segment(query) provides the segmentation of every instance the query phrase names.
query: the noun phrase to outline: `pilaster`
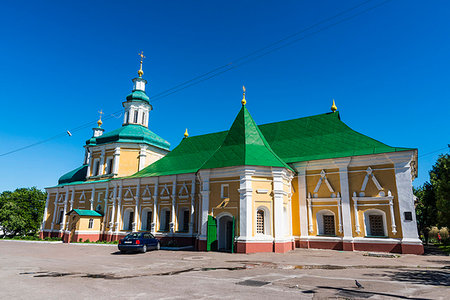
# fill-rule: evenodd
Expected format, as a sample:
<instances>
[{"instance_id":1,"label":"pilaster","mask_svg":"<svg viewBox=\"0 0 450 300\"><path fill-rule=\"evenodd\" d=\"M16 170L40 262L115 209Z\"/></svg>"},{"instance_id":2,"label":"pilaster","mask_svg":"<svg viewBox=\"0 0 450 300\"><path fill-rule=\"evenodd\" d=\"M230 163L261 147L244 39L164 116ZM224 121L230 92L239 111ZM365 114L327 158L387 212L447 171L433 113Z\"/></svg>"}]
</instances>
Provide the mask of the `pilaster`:
<instances>
[{"instance_id":1,"label":"pilaster","mask_svg":"<svg viewBox=\"0 0 450 300\"><path fill-rule=\"evenodd\" d=\"M239 223L239 234L238 241L245 241L251 239L253 235L252 232L253 209L252 194L253 191L252 186L252 176L256 171L253 169L247 168L242 171L240 178L240 187L239 191L240 195L240 200Z\"/></svg>"},{"instance_id":2,"label":"pilaster","mask_svg":"<svg viewBox=\"0 0 450 300\"><path fill-rule=\"evenodd\" d=\"M201 189L200 193L201 197L201 220L200 224L201 228L199 235L199 239L204 240L206 240L207 236L207 225L209 209L210 184L210 170L200 170L199 175L201 183Z\"/></svg>"},{"instance_id":3,"label":"pilaster","mask_svg":"<svg viewBox=\"0 0 450 300\"><path fill-rule=\"evenodd\" d=\"M344 237L343 238L343 249L347 251L353 251L353 236L352 229L351 208L349 187L348 174L348 166L352 158L342 158L340 159L335 159L334 164L339 168L340 186L341 193L342 215L342 221Z\"/></svg>"}]
</instances>

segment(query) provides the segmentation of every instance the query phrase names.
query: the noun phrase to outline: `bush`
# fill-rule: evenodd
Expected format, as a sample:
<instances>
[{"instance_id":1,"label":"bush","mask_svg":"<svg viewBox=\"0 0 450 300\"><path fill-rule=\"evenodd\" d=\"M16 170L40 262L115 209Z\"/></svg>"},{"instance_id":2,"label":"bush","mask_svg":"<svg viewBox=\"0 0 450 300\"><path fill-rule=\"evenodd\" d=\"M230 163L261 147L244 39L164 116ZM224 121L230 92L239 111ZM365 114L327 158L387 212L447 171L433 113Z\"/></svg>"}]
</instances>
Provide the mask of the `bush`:
<instances>
[{"instance_id":1,"label":"bush","mask_svg":"<svg viewBox=\"0 0 450 300\"><path fill-rule=\"evenodd\" d=\"M83 242L86 243L90 243L90 241L91 240L87 239Z\"/></svg>"},{"instance_id":2,"label":"bush","mask_svg":"<svg viewBox=\"0 0 450 300\"><path fill-rule=\"evenodd\" d=\"M80 237L79 242L82 243L83 241L82 237L81 239Z\"/></svg>"},{"instance_id":3,"label":"bush","mask_svg":"<svg viewBox=\"0 0 450 300\"><path fill-rule=\"evenodd\" d=\"M449 232L447 227L442 227L439 231L440 237L441 235L441 240L444 241L444 240L448 240L449 236Z\"/></svg>"}]
</instances>

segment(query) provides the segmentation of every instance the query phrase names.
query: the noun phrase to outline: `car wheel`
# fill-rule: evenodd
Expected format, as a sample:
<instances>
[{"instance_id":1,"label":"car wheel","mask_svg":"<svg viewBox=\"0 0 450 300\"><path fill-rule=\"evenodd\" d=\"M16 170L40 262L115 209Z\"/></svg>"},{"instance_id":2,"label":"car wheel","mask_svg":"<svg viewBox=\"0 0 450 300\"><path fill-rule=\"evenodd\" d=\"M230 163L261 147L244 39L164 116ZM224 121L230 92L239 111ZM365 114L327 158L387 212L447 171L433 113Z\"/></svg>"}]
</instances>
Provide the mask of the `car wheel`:
<instances>
[{"instance_id":1,"label":"car wheel","mask_svg":"<svg viewBox=\"0 0 450 300\"><path fill-rule=\"evenodd\" d=\"M158 241L156 248L156 250L160 250L160 244Z\"/></svg>"},{"instance_id":2,"label":"car wheel","mask_svg":"<svg viewBox=\"0 0 450 300\"><path fill-rule=\"evenodd\" d=\"M147 252L147 245L144 244L141 250L142 254L143 253Z\"/></svg>"}]
</instances>

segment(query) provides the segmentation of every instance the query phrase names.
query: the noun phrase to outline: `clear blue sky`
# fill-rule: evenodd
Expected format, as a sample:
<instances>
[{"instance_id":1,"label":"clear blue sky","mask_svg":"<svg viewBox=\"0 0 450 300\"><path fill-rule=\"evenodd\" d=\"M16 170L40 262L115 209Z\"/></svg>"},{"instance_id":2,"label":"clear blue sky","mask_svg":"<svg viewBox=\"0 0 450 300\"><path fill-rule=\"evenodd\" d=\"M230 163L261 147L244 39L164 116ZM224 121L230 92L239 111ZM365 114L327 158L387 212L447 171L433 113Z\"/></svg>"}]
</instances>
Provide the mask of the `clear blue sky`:
<instances>
[{"instance_id":1,"label":"clear blue sky","mask_svg":"<svg viewBox=\"0 0 450 300\"><path fill-rule=\"evenodd\" d=\"M42 140L91 121L93 125L101 108L107 115L122 109L121 103L132 88L131 80L138 69L138 52L143 50L147 58L144 64L144 76L148 81L147 89L150 97L179 83L231 61L357 4L358 1L168 1L4 1L0 10L0 90L3 108L0 120L0 154ZM216 77L154 102L149 125L150 129L176 146L188 126L191 136L228 129L240 108L241 85L246 84L248 108L257 123L261 124L328 112L334 97L344 122L354 129L392 146L419 148L419 177L413 182L416 186L428 180L428 172L440 152L420 156L447 146L449 139L450 77L450 3L446 1L416 1L394 0L376 9ZM85 140L92 136L92 125L74 133L28 149L0 157L0 191L32 186L40 188L55 185L59 176L82 164ZM122 117L105 120L103 127L108 131L121 126ZM380 3L374 0L364 7Z\"/></svg>"}]
</instances>

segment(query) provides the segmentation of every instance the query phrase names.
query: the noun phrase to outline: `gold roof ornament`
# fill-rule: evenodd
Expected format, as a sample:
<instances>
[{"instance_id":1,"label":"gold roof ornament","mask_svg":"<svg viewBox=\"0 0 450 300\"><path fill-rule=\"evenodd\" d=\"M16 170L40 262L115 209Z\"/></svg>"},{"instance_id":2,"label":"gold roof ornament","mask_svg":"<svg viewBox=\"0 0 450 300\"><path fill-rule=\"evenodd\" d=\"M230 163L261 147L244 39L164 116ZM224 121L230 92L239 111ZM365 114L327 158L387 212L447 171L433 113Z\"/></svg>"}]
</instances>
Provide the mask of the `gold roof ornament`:
<instances>
[{"instance_id":1,"label":"gold roof ornament","mask_svg":"<svg viewBox=\"0 0 450 300\"><path fill-rule=\"evenodd\" d=\"M331 107L332 112L335 112L337 110L337 106L335 105L335 101L333 98L333 103Z\"/></svg>"},{"instance_id":2,"label":"gold roof ornament","mask_svg":"<svg viewBox=\"0 0 450 300\"><path fill-rule=\"evenodd\" d=\"M143 61L144 58L147 58L143 55L143 51L140 51L142 52L137 54L141 57L140 62L140 70L139 68L138 73L139 77L143 77L142 76L144 73L142 69Z\"/></svg>"},{"instance_id":3,"label":"gold roof ornament","mask_svg":"<svg viewBox=\"0 0 450 300\"><path fill-rule=\"evenodd\" d=\"M103 114L104 114L101 109L99 112L100 116L98 122L97 120L98 127L102 127L101 126L103 123L101 119Z\"/></svg>"},{"instance_id":4,"label":"gold roof ornament","mask_svg":"<svg viewBox=\"0 0 450 300\"><path fill-rule=\"evenodd\" d=\"M189 136L187 127L184 134L184 138L187 138Z\"/></svg>"},{"instance_id":5,"label":"gold roof ornament","mask_svg":"<svg viewBox=\"0 0 450 300\"><path fill-rule=\"evenodd\" d=\"M246 105L246 101L245 97L246 89L244 85L243 86L243 97L241 101L242 105Z\"/></svg>"}]
</instances>

